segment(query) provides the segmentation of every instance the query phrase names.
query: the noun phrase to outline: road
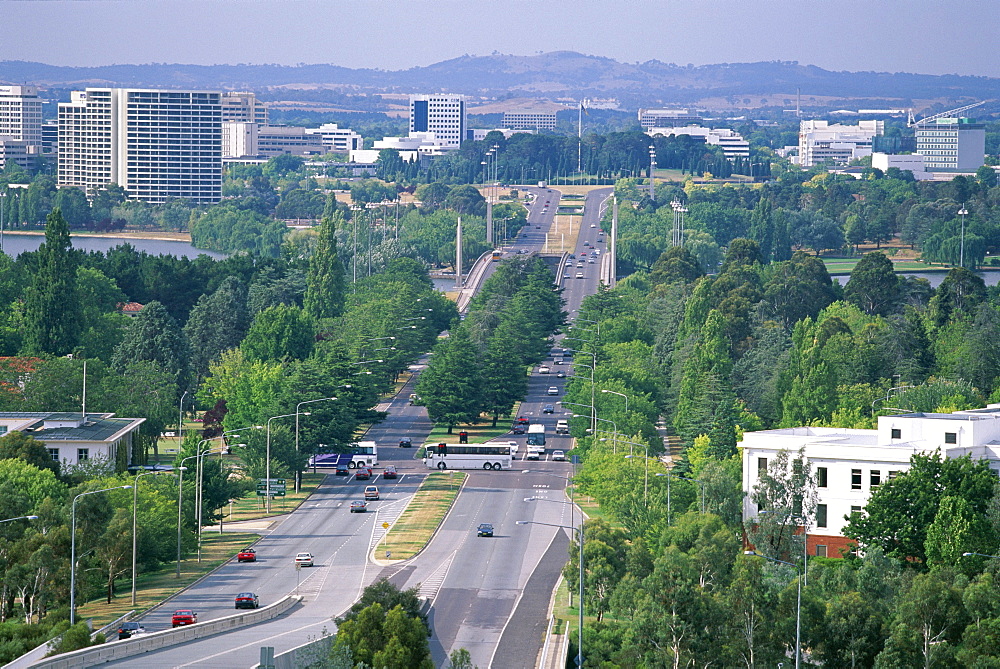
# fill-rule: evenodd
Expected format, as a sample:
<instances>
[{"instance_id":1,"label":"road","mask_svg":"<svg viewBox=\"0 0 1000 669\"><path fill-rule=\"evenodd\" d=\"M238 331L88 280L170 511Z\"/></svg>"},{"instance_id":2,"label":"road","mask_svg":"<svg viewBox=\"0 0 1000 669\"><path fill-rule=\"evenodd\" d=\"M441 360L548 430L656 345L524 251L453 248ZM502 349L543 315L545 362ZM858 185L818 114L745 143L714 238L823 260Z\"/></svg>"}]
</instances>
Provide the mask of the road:
<instances>
[{"instance_id":1,"label":"road","mask_svg":"<svg viewBox=\"0 0 1000 669\"><path fill-rule=\"evenodd\" d=\"M329 476L303 506L274 525L257 545L258 563L229 563L143 618L147 631L166 629L173 609L192 608L205 620L232 614L234 595L245 590L257 592L263 606L297 590L304 600L287 615L268 622L144 655L141 663L147 667L250 667L258 661L260 647L270 645L278 654L334 629L331 619L345 612L367 585L384 575L402 587L420 587L422 596L432 600L432 652L439 667L453 649L467 648L477 666L501 669L533 666L541 645L550 595L567 554L569 528L575 524L563 490L572 465L549 460L554 449L568 450L570 438L554 436L555 420L566 416L557 403L562 394L563 380L556 378L557 365L548 376L533 372L521 414L547 426L548 450L540 462L520 460L515 470L489 473L473 471L446 520L425 551L411 560L384 568L369 561L370 552L382 535L381 522L395 520L428 471L413 456L414 450L397 447L401 436L410 436L415 448L424 442L431 426L423 409L409 404L408 399L421 366L396 398L378 405L390 416L365 436L379 443L379 464L394 463L403 475L394 481L356 482L353 477ZM541 192L530 209L529 222L514 249L540 250L556 210L557 194L549 192L550 206ZM571 309L577 309L584 296L597 290L597 264L584 263L584 279L567 281L565 296ZM369 482L378 485L383 499L369 504L369 513L351 514L347 508ZM293 564L295 553L313 552L317 566L296 571ZM492 522L497 530L494 538L476 538L475 529L480 522ZM544 404L557 406L555 414L542 414ZM111 665L135 666L135 658ZM522 436L518 456L527 454ZM518 519L542 524L516 525ZM545 499L524 502L534 495ZM554 385L557 395L547 394Z\"/></svg>"}]
</instances>

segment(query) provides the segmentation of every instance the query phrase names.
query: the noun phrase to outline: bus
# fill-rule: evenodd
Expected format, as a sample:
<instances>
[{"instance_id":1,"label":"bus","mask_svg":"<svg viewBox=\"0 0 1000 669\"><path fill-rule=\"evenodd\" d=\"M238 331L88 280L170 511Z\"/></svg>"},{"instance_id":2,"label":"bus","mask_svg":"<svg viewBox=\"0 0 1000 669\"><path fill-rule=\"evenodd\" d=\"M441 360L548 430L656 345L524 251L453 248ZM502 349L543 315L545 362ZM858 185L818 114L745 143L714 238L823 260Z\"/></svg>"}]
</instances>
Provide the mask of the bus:
<instances>
[{"instance_id":1,"label":"bus","mask_svg":"<svg viewBox=\"0 0 1000 669\"><path fill-rule=\"evenodd\" d=\"M492 252L492 261L496 262L502 259L503 251L498 249L493 251Z\"/></svg>"},{"instance_id":2,"label":"bus","mask_svg":"<svg viewBox=\"0 0 1000 669\"><path fill-rule=\"evenodd\" d=\"M476 469L491 470L512 469L511 449L509 445L493 443L487 444L461 444L435 443L425 445L425 453L424 462L429 469Z\"/></svg>"},{"instance_id":3,"label":"bus","mask_svg":"<svg viewBox=\"0 0 1000 669\"><path fill-rule=\"evenodd\" d=\"M370 440L368 441L362 441L352 444L351 452L353 456L353 460L354 466L362 465L375 466L378 464L377 453L377 446L375 441Z\"/></svg>"},{"instance_id":4,"label":"bus","mask_svg":"<svg viewBox=\"0 0 1000 669\"><path fill-rule=\"evenodd\" d=\"M320 452L310 458L308 465L314 469L320 468L331 469L340 464L345 464L352 469L361 466L378 466L376 441L362 441L351 445L349 453L338 453Z\"/></svg>"},{"instance_id":5,"label":"bus","mask_svg":"<svg viewBox=\"0 0 1000 669\"><path fill-rule=\"evenodd\" d=\"M545 446L546 442L545 433L545 426L536 422L528 427L527 436L527 445L532 446Z\"/></svg>"}]
</instances>

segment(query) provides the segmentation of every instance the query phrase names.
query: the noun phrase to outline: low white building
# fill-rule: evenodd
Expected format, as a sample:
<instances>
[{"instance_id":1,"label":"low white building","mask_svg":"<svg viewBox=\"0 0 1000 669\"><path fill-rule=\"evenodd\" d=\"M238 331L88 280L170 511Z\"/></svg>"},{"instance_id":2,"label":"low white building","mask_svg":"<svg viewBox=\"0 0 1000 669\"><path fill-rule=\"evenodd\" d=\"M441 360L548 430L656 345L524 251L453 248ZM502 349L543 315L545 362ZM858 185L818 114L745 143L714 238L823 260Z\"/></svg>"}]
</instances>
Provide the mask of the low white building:
<instances>
[{"instance_id":1,"label":"low white building","mask_svg":"<svg viewBox=\"0 0 1000 669\"><path fill-rule=\"evenodd\" d=\"M77 465L93 460L104 460L114 463L130 464L134 462L132 449L134 434L146 418L116 418L113 413L43 412L0 412L0 434L18 431L44 443L52 460L65 465Z\"/></svg>"},{"instance_id":2,"label":"low white building","mask_svg":"<svg viewBox=\"0 0 1000 669\"><path fill-rule=\"evenodd\" d=\"M971 456L975 460L987 460L990 467L1000 475L1000 404L992 404L985 408L948 414L916 413L879 417L877 430L803 427L747 432L739 446L742 452L744 503L743 521L752 524L759 510L749 497L761 476L781 451L787 451L791 462L802 448L815 478L818 501L814 517L807 519L807 549L810 556L838 557L854 544L842 534L851 513L863 511L873 491L884 482L909 469L910 457L915 454L929 454L939 449L945 457Z\"/></svg>"},{"instance_id":3,"label":"low white building","mask_svg":"<svg viewBox=\"0 0 1000 669\"><path fill-rule=\"evenodd\" d=\"M652 137L659 135L664 137L686 135L702 138L706 144L721 146L725 158L732 159L738 157L749 157L750 151L750 145L741 135L732 129L724 128L711 128L700 126L685 126L681 127L652 127L646 130L646 134Z\"/></svg>"},{"instance_id":4,"label":"low white building","mask_svg":"<svg viewBox=\"0 0 1000 669\"><path fill-rule=\"evenodd\" d=\"M860 120L857 125L831 124L825 120L804 120L800 122L798 164L804 167L810 167L826 162L845 164L855 159L871 155L872 151L873 138L884 134L884 121L876 120Z\"/></svg>"},{"instance_id":5,"label":"low white building","mask_svg":"<svg viewBox=\"0 0 1000 669\"><path fill-rule=\"evenodd\" d=\"M358 133L348 128L341 128L335 123L326 123L317 128L305 130L307 134L319 136L326 152L348 154L352 151L364 148L363 137Z\"/></svg>"},{"instance_id":6,"label":"low white building","mask_svg":"<svg viewBox=\"0 0 1000 669\"><path fill-rule=\"evenodd\" d=\"M883 171L884 172L890 168L896 168L911 171L917 180L930 178L925 169L925 157L919 154L889 154L878 152L872 153L872 167Z\"/></svg>"}]
</instances>

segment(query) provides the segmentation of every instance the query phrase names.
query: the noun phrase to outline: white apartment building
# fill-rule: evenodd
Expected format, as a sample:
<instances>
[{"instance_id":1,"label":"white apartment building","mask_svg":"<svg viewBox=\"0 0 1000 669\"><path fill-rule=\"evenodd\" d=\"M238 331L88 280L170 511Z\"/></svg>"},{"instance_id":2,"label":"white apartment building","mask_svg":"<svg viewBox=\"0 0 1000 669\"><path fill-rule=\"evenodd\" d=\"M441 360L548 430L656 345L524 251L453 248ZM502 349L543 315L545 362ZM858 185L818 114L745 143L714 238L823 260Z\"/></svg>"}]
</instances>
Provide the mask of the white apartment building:
<instances>
[{"instance_id":1,"label":"white apartment building","mask_svg":"<svg viewBox=\"0 0 1000 669\"><path fill-rule=\"evenodd\" d=\"M513 111L504 112L501 126L505 128L515 130L538 130L542 129L547 130L554 130L556 127L556 112L549 112L526 110L515 110Z\"/></svg>"},{"instance_id":2,"label":"white apartment building","mask_svg":"<svg viewBox=\"0 0 1000 669\"><path fill-rule=\"evenodd\" d=\"M266 125L257 127L257 155L268 158L284 154L303 156L324 154L325 150L320 137L309 133L306 128L295 126Z\"/></svg>"},{"instance_id":3,"label":"white apartment building","mask_svg":"<svg viewBox=\"0 0 1000 669\"><path fill-rule=\"evenodd\" d=\"M59 104L58 185L80 187L89 194L111 182L122 186L131 198L152 203L162 203L171 199L185 199L196 204L207 204L220 201L222 180L221 94L216 91L196 91L110 88L90 88L71 93L71 102Z\"/></svg>"},{"instance_id":4,"label":"white apartment building","mask_svg":"<svg viewBox=\"0 0 1000 669\"><path fill-rule=\"evenodd\" d=\"M824 120L804 120L800 122L798 164L804 167L810 167L826 162L837 164L846 164L851 160L871 155L873 138L884 134L884 121L872 120L862 120L856 125L832 124Z\"/></svg>"},{"instance_id":5,"label":"white apartment building","mask_svg":"<svg viewBox=\"0 0 1000 669\"><path fill-rule=\"evenodd\" d=\"M740 157L750 157L750 145L741 135L732 129L724 128L710 128L699 126L685 126L683 127L651 127L646 130L646 134L652 137L659 136L667 137L671 136L686 135L702 138L706 144L721 146L725 157L729 159Z\"/></svg>"},{"instance_id":6,"label":"white apartment building","mask_svg":"<svg viewBox=\"0 0 1000 669\"><path fill-rule=\"evenodd\" d=\"M244 122L255 123L259 125L267 125L269 121L267 105L258 100L253 92L245 91L224 92L220 99L222 110L222 121Z\"/></svg>"},{"instance_id":7,"label":"white apartment building","mask_svg":"<svg viewBox=\"0 0 1000 669\"><path fill-rule=\"evenodd\" d=\"M340 128L334 123L326 123L315 129L307 129L306 132L319 137L326 153L336 153L347 154L355 150L363 149L363 137L349 128Z\"/></svg>"},{"instance_id":8,"label":"white apartment building","mask_svg":"<svg viewBox=\"0 0 1000 669\"><path fill-rule=\"evenodd\" d=\"M37 88L30 86L0 86L0 170L4 167L9 159L27 170L33 168L36 158L41 151L42 139L42 102L37 93Z\"/></svg>"},{"instance_id":9,"label":"white apartment building","mask_svg":"<svg viewBox=\"0 0 1000 669\"><path fill-rule=\"evenodd\" d=\"M760 477L781 451L787 451L791 462L802 448L815 478L818 502L814 517L807 519L807 552L813 556L839 557L854 544L842 534L850 514L863 511L873 491L884 482L907 470L912 454L929 454L939 449L944 457L958 457L968 455L977 460L987 460L990 467L1000 475L1000 404L993 404L981 409L954 412L950 414L916 413L879 417L877 429L849 429L814 427L798 427L744 433L740 447L743 465L744 521L752 524L759 510L749 497Z\"/></svg>"},{"instance_id":10,"label":"white apartment building","mask_svg":"<svg viewBox=\"0 0 1000 669\"><path fill-rule=\"evenodd\" d=\"M639 109L638 118L640 125L643 129L682 127L688 125L701 125L703 118L698 114L686 109Z\"/></svg>"},{"instance_id":11,"label":"white apartment building","mask_svg":"<svg viewBox=\"0 0 1000 669\"><path fill-rule=\"evenodd\" d=\"M941 170L955 170L974 171L984 164L985 150L985 125L968 118L939 118L926 122L918 122L915 129L917 152L925 158L926 169L930 171Z\"/></svg>"},{"instance_id":12,"label":"white apartment building","mask_svg":"<svg viewBox=\"0 0 1000 669\"><path fill-rule=\"evenodd\" d=\"M466 136L466 112L464 96L443 94L439 95L410 95L409 131L412 137L415 133L431 133L447 148L458 148Z\"/></svg>"}]
</instances>

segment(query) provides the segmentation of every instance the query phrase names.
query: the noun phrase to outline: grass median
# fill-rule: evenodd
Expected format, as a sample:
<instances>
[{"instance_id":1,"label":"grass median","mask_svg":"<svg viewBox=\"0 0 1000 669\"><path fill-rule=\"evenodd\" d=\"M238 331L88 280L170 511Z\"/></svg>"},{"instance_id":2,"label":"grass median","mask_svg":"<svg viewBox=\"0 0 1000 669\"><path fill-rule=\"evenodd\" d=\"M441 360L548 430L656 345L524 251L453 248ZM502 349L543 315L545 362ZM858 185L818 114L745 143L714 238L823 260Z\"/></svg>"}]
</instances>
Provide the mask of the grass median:
<instances>
[{"instance_id":1,"label":"grass median","mask_svg":"<svg viewBox=\"0 0 1000 669\"><path fill-rule=\"evenodd\" d=\"M453 471L430 472L400 517L389 530L385 541L379 543L373 553L376 557L385 555L385 551L389 551L393 560L404 560L414 556L428 543L454 502L466 477L466 473Z\"/></svg>"}]
</instances>

